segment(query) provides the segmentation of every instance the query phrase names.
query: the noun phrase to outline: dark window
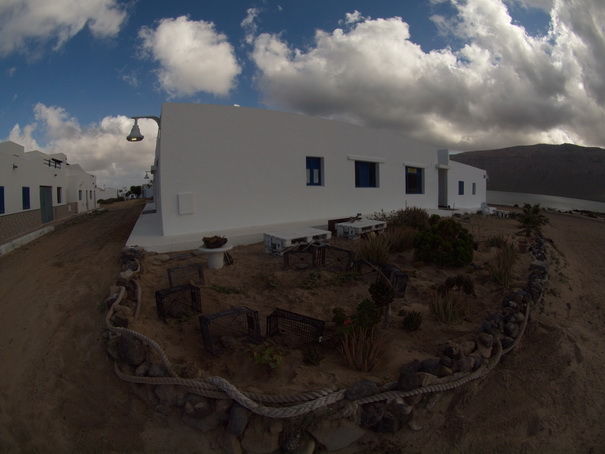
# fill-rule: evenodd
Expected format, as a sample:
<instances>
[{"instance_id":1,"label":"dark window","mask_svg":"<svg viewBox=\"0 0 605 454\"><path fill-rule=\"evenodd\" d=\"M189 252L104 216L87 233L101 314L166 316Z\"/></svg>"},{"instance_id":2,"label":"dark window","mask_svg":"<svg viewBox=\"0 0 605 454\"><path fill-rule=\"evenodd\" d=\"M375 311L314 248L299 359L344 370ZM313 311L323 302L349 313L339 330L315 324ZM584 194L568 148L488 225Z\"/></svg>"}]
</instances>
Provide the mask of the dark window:
<instances>
[{"instance_id":1,"label":"dark window","mask_svg":"<svg viewBox=\"0 0 605 454\"><path fill-rule=\"evenodd\" d=\"M78 196L80 201L82 200L82 190L79 190L78 192Z\"/></svg>"},{"instance_id":2,"label":"dark window","mask_svg":"<svg viewBox=\"0 0 605 454\"><path fill-rule=\"evenodd\" d=\"M322 164L323 159L319 157L306 157L306 184L309 186L319 186L323 185L323 181L322 176L323 173Z\"/></svg>"},{"instance_id":3,"label":"dark window","mask_svg":"<svg viewBox=\"0 0 605 454\"><path fill-rule=\"evenodd\" d=\"M355 187L378 187L378 167L376 162L359 161L355 161Z\"/></svg>"},{"instance_id":4,"label":"dark window","mask_svg":"<svg viewBox=\"0 0 605 454\"><path fill-rule=\"evenodd\" d=\"M406 194L424 194L424 181L423 174L425 169L417 167L406 166Z\"/></svg>"},{"instance_id":5,"label":"dark window","mask_svg":"<svg viewBox=\"0 0 605 454\"><path fill-rule=\"evenodd\" d=\"M30 188L28 187L22 187L22 206L23 210L30 209Z\"/></svg>"},{"instance_id":6,"label":"dark window","mask_svg":"<svg viewBox=\"0 0 605 454\"><path fill-rule=\"evenodd\" d=\"M61 187L57 187L56 196L57 194L57 204L61 204L62 202L62 189Z\"/></svg>"},{"instance_id":7,"label":"dark window","mask_svg":"<svg viewBox=\"0 0 605 454\"><path fill-rule=\"evenodd\" d=\"M0 214L4 213L5 211L4 191L4 187L0 186Z\"/></svg>"},{"instance_id":8,"label":"dark window","mask_svg":"<svg viewBox=\"0 0 605 454\"><path fill-rule=\"evenodd\" d=\"M459 195L464 195L464 181L459 181L458 186L458 191Z\"/></svg>"},{"instance_id":9,"label":"dark window","mask_svg":"<svg viewBox=\"0 0 605 454\"><path fill-rule=\"evenodd\" d=\"M472 195L476 195L476 183L472 183Z\"/></svg>"}]
</instances>

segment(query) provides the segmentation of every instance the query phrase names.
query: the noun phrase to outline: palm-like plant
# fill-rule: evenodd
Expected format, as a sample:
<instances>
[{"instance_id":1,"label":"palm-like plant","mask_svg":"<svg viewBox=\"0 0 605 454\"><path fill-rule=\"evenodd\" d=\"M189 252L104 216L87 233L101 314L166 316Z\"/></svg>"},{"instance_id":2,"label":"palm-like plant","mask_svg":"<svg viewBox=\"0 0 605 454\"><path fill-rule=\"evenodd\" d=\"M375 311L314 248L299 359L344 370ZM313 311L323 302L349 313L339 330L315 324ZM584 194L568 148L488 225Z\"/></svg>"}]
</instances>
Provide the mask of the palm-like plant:
<instances>
[{"instance_id":1,"label":"palm-like plant","mask_svg":"<svg viewBox=\"0 0 605 454\"><path fill-rule=\"evenodd\" d=\"M548 218L541 214L540 204L531 205L526 203L523 208L523 212L519 216L519 225L520 233L528 237L534 234L538 235L542 233L542 226L548 222Z\"/></svg>"}]
</instances>

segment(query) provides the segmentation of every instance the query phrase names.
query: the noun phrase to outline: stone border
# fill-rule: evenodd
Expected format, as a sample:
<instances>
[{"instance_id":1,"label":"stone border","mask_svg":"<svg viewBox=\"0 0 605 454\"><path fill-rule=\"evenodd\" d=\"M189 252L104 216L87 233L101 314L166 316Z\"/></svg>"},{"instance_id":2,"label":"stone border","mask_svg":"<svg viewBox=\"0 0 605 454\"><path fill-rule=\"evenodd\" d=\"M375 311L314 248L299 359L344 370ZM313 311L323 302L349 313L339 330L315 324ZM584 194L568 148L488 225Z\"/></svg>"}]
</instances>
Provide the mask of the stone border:
<instances>
[{"instance_id":1,"label":"stone border","mask_svg":"<svg viewBox=\"0 0 605 454\"><path fill-rule=\"evenodd\" d=\"M223 449L229 453L270 453L280 449L288 453L301 452L312 453L319 444L329 451L342 449L354 443L369 431L394 434L405 425L412 430L422 430L413 417L422 401L428 410L435 404L441 392L456 388L487 375L498 363L501 357L513 350L520 340L528 323L531 305L542 303L548 276L545 238L537 238L528 250L533 258L526 287L509 294L503 298L501 312L488 315L476 331L474 338L457 344L451 343L437 356L414 361L402 367L398 381L380 387L370 380L361 380L344 391L320 390L288 396L273 396L243 393L218 376L205 379L182 379L175 375L166 356L154 341L128 328L128 320L136 318L140 308L140 288L136 277L140 270L139 260L146 252L139 248L124 248L121 258L123 269L106 302L109 309L106 318L109 354L115 361L115 373L125 381L153 385L145 387L133 387L136 393L161 413L168 414L174 406L182 409L182 423L203 432L223 426ZM147 361L149 349L160 356L160 363ZM127 305L136 302L136 308Z\"/></svg>"}]
</instances>

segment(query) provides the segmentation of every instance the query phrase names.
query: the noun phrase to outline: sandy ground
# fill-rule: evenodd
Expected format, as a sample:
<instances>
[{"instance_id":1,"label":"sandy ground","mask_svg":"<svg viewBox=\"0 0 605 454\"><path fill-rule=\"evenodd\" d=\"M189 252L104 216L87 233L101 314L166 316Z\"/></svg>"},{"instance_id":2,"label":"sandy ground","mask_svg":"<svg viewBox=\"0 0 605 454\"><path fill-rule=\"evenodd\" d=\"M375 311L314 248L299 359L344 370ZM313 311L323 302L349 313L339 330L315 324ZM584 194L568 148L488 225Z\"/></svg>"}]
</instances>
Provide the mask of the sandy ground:
<instances>
[{"instance_id":1,"label":"sandy ground","mask_svg":"<svg viewBox=\"0 0 605 454\"><path fill-rule=\"evenodd\" d=\"M4 368L0 378L0 452L221 452L215 433L202 434L181 424L177 412L167 415L156 413L115 376L103 346L103 301L119 270L118 256L143 205L133 202L112 205L107 213L73 219L42 238L0 259L0 358ZM605 343L605 315L602 297L605 286L605 223L578 215L549 213L550 223L543 233L553 240L558 252L552 256L550 289L543 306L537 309L520 346L502 362L494 373L455 392L445 393L437 407L423 415L421 432L404 429L392 436L368 436L366 449L375 452L605 452L605 393L603 386ZM264 254L259 244L232 250L236 265L206 272L207 284L240 287L242 294L223 294L209 288L202 289L204 312L242 304L258 307L262 320L276 306L288 309L287 304L304 305L311 314L328 321L332 307L359 299L365 290L352 284L336 289L330 284L304 290L294 283L305 278L304 272L281 271L282 259ZM167 347L170 359L177 364L191 362L201 376L215 366L238 386L262 389L264 382L249 384L234 367L205 355L194 326L158 323L152 291L165 287L165 268L147 260L142 279L145 304L139 328L161 337L169 327L196 353L191 359L184 348ZM439 327L426 316L421 329L374 373L374 377L395 379L403 358L434 354L447 337L459 338L472 329L502 292L490 282L477 276L481 289L468 321L454 328ZM321 374L345 386L358 377L327 354L319 372L301 364L301 357L294 355L267 383L276 392L319 382ZM414 269L405 255L397 265L414 273L404 300L395 302L395 314L400 307L421 310L432 281L451 274L442 270ZM494 232L511 234L517 226L513 220L478 219L469 224L470 231L480 239ZM480 250L475 261L489 260L490 250ZM403 331L392 328L393 337Z\"/></svg>"}]
</instances>

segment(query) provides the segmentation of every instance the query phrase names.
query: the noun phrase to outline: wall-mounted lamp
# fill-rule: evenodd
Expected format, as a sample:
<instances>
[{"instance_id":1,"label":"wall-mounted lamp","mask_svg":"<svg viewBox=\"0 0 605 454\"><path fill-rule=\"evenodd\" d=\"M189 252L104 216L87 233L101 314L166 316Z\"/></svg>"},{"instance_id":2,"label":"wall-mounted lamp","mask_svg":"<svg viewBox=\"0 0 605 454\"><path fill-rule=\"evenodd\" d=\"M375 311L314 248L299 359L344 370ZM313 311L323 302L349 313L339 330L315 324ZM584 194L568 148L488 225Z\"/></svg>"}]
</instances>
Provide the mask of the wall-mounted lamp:
<instances>
[{"instance_id":1,"label":"wall-mounted lamp","mask_svg":"<svg viewBox=\"0 0 605 454\"><path fill-rule=\"evenodd\" d=\"M141 141L145 138L141 133L138 124L138 120L143 118L148 119L152 119L156 121L159 129L160 125L160 118L156 116L134 116L130 118L135 119L135 122L130 133L126 138L127 141L134 142Z\"/></svg>"},{"instance_id":2,"label":"wall-mounted lamp","mask_svg":"<svg viewBox=\"0 0 605 454\"><path fill-rule=\"evenodd\" d=\"M13 170L17 169L19 167L17 165L13 164Z\"/></svg>"},{"instance_id":3,"label":"wall-mounted lamp","mask_svg":"<svg viewBox=\"0 0 605 454\"><path fill-rule=\"evenodd\" d=\"M148 172L150 171L145 171L145 175L144 179L149 179L149 175Z\"/></svg>"}]
</instances>

